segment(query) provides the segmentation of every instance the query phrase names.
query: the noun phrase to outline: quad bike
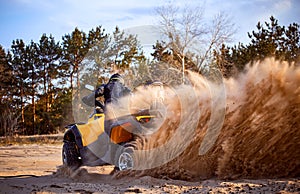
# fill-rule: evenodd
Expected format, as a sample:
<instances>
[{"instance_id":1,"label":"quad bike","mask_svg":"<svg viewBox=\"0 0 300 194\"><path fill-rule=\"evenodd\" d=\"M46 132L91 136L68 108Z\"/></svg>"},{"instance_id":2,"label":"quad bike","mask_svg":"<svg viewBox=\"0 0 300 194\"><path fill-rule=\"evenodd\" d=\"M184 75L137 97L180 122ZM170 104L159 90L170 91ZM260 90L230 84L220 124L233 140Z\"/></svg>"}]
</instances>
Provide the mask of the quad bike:
<instances>
[{"instance_id":1,"label":"quad bike","mask_svg":"<svg viewBox=\"0 0 300 194\"><path fill-rule=\"evenodd\" d=\"M154 110L149 111L149 109L137 111L135 114L131 114L120 117L113 120L106 120L104 112L100 112L96 108L94 112L90 117L87 123L79 123L66 126L66 131L64 135L62 152L63 164L74 170L82 166L93 166L114 165L119 170L125 170L134 169L135 161L133 153L137 148L137 140L141 135L145 134L145 130L150 129L154 122L157 116Z\"/></svg>"},{"instance_id":2,"label":"quad bike","mask_svg":"<svg viewBox=\"0 0 300 194\"><path fill-rule=\"evenodd\" d=\"M137 149L136 143L139 133L142 134L142 130L145 129L144 125L150 122L155 116L150 114L148 110L142 110L133 115L122 116L113 121L105 121L105 117L104 113L99 113L95 112L89 119L87 123L82 123L67 125L63 140L63 147L62 152L63 164L74 170L82 166L92 166L115 165L120 170L125 170L132 169L134 166L133 150ZM105 122L110 123L108 126Z\"/></svg>"}]
</instances>

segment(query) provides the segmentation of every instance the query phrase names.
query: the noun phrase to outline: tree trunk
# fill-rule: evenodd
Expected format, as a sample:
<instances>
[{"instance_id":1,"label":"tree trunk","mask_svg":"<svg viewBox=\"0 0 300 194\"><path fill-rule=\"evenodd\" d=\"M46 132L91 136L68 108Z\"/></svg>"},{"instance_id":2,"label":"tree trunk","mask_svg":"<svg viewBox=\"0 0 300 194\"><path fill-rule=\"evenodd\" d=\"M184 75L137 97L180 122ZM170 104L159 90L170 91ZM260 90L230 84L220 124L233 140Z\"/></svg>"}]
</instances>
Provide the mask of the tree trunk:
<instances>
[{"instance_id":1,"label":"tree trunk","mask_svg":"<svg viewBox=\"0 0 300 194\"><path fill-rule=\"evenodd\" d=\"M32 129L35 134L35 130L36 116L36 111L35 98L34 100L35 95L34 86L35 86L33 83L32 88L33 92L32 97L32 107L33 105L32 110L33 118L32 123L33 121L32 125Z\"/></svg>"},{"instance_id":2,"label":"tree trunk","mask_svg":"<svg viewBox=\"0 0 300 194\"><path fill-rule=\"evenodd\" d=\"M72 93L73 91L73 77L74 71L70 73L70 87Z\"/></svg>"},{"instance_id":3,"label":"tree trunk","mask_svg":"<svg viewBox=\"0 0 300 194\"><path fill-rule=\"evenodd\" d=\"M25 116L24 112L25 113L24 109L24 105L23 98L24 94L23 87L21 89L21 130L23 133L23 135L27 135L25 133L24 125L25 127Z\"/></svg>"},{"instance_id":4,"label":"tree trunk","mask_svg":"<svg viewBox=\"0 0 300 194\"><path fill-rule=\"evenodd\" d=\"M43 78L44 91L45 99L45 110L47 113L48 103L47 105L48 102L47 97L48 99L47 94L47 76L46 67L45 63L43 64L44 70L43 68L44 73Z\"/></svg>"},{"instance_id":5,"label":"tree trunk","mask_svg":"<svg viewBox=\"0 0 300 194\"><path fill-rule=\"evenodd\" d=\"M182 58L182 82L184 85L185 73L185 57L183 53Z\"/></svg>"}]
</instances>

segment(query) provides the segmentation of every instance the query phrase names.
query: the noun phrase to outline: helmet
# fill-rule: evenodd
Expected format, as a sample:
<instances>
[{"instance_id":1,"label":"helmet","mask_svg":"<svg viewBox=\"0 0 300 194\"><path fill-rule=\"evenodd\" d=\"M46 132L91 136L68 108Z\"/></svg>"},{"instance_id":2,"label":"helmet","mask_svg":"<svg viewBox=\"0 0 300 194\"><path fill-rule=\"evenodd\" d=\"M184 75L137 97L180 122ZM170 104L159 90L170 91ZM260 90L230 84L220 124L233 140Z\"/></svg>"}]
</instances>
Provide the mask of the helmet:
<instances>
[{"instance_id":1,"label":"helmet","mask_svg":"<svg viewBox=\"0 0 300 194\"><path fill-rule=\"evenodd\" d=\"M112 82L117 81L118 81L122 83L123 84L124 84L124 80L120 74L116 73L117 74L113 74L110 78L109 82L114 81Z\"/></svg>"}]
</instances>

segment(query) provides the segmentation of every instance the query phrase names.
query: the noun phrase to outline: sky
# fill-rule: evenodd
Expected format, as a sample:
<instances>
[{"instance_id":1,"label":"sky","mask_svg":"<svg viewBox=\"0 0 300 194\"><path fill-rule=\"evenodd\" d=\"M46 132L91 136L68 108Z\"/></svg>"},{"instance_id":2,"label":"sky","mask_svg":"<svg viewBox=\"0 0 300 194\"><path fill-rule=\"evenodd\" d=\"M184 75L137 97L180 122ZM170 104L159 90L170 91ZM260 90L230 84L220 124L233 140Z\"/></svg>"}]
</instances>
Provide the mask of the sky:
<instances>
[{"instance_id":1,"label":"sky","mask_svg":"<svg viewBox=\"0 0 300 194\"><path fill-rule=\"evenodd\" d=\"M56 41L61 41L63 35L69 34L77 27L87 33L91 29L100 25L110 34L117 25L122 30L144 25L156 25L158 20L154 10L158 6L163 5L168 1L160 0L110 0L106 1L102 0L0 0L0 43L5 49L9 49L13 40L20 39L24 40L27 45L31 40L38 42L43 33L54 36ZM237 29L234 39L236 43L240 42L247 43L249 40L246 33L256 29L256 25L258 21L264 22L265 21L269 22L269 19L272 14L279 21L279 25L288 25L294 22L300 24L300 0L205 0L188 0L184 1L180 0L172 0L176 5L181 6L187 4L194 6L204 4L204 17L211 20L218 12L224 12L230 16Z\"/></svg>"}]
</instances>

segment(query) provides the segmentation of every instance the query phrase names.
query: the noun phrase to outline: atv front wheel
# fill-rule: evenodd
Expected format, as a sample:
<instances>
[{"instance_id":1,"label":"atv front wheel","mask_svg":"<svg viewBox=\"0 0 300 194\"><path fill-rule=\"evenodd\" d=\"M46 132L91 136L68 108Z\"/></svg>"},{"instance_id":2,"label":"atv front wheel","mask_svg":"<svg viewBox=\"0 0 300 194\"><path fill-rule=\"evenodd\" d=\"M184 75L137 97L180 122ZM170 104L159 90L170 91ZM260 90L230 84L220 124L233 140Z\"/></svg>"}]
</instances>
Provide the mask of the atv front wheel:
<instances>
[{"instance_id":1,"label":"atv front wheel","mask_svg":"<svg viewBox=\"0 0 300 194\"><path fill-rule=\"evenodd\" d=\"M134 168L134 163L133 148L131 147L125 147L120 146L119 150L117 151L115 160L115 164L119 169L120 171L129 170Z\"/></svg>"},{"instance_id":2,"label":"atv front wheel","mask_svg":"<svg viewBox=\"0 0 300 194\"><path fill-rule=\"evenodd\" d=\"M62 152L63 164L69 167L73 170L75 170L80 167L82 163L79 152L78 150L75 142L64 142Z\"/></svg>"}]
</instances>

